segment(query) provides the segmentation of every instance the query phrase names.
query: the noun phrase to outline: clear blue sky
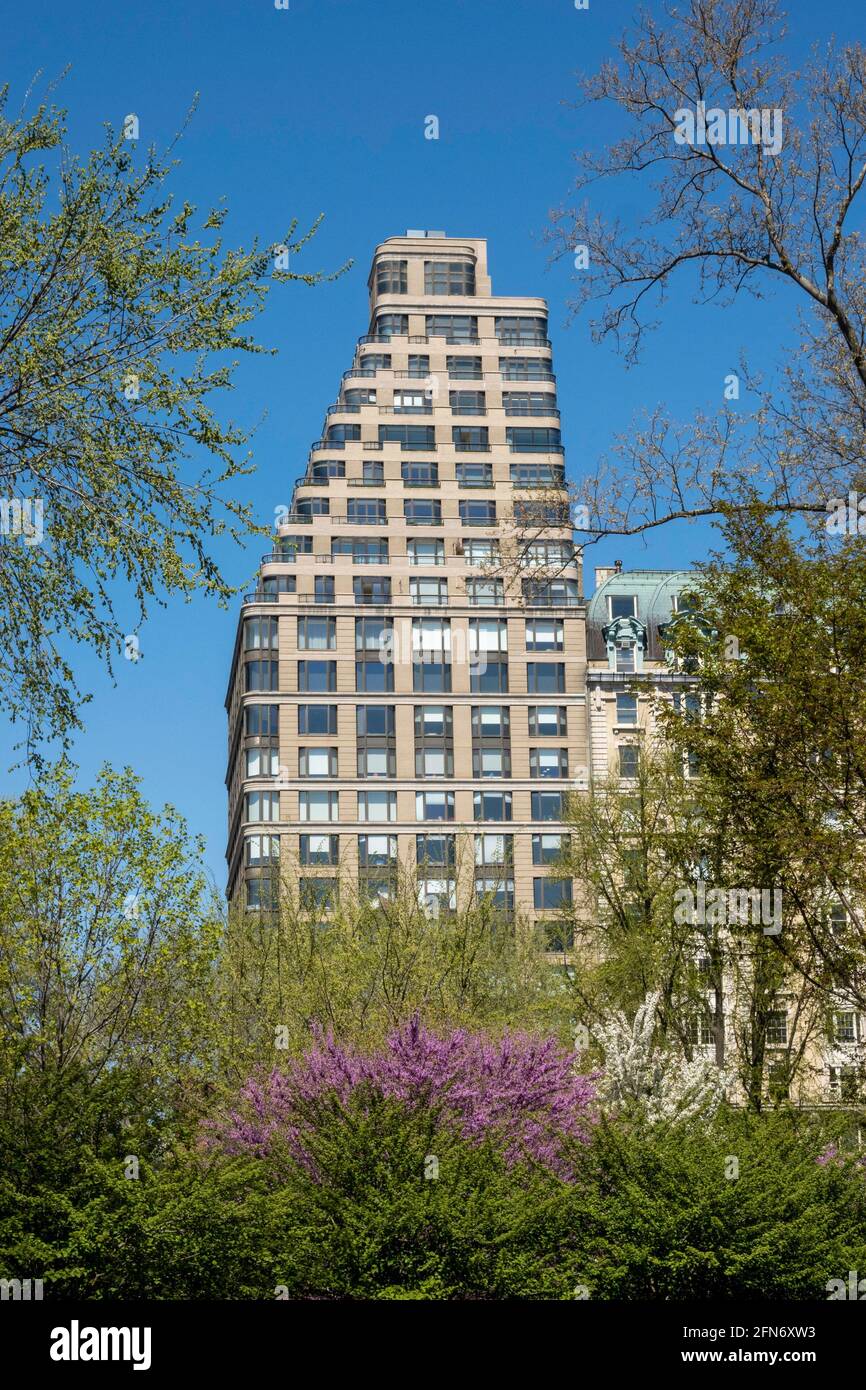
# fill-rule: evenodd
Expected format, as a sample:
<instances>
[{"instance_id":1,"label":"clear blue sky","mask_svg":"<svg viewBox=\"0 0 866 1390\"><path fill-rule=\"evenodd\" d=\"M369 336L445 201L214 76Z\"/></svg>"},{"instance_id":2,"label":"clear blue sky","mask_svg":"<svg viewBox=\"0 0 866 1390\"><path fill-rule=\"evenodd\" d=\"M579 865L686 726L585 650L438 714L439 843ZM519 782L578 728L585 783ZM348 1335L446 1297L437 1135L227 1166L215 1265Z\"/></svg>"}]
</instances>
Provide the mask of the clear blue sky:
<instances>
[{"instance_id":1,"label":"clear blue sky","mask_svg":"<svg viewBox=\"0 0 866 1390\"><path fill-rule=\"evenodd\" d=\"M569 266L549 268L541 239L549 210L568 196L572 150L611 138L600 113L570 110L576 70L596 68L633 11L629 0L592 0L588 13L563 0L290 0L289 11L276 10L272 0L149 0L140 4L60 4L55 0L1 1L3 51L0 80L11 83L14 108L37 70L50 78L71 67L57 97L69 110L69 144L81 152L100 142L103 122L139 115L142 141L164 145L178 128L196 90L200 107L180 146L175 191L200 205L228 201L227 242L279 241L293 216L305 226L321 211L326 217L302 268L332 268L354 258L354 268L334 285L276 287L258 333L279 355L244 363L231 404L232 415L251 426L264 417L253 440L257 473L247 491L263 524L286 501L367 320L366 277L374 244L414 226L488 238L494 292L547 296L569 472L576 477L638 412L664 402L685 419L697 407L716 407L722 379L746 347L754 363L769 368L793 330L793 301L786 295L728 310L691 306L687 290L672 298L641 365L629 371L608 346L593 346L584 320L566 327ZM86 783L104 760L138 770L150 801L174 803L207 839L209 862L220 888L224 882L226 729L223 702L238 612L196 602L157 611L142 636L143 661L134 666L120 660L116 688L85 660L79 663L84 686L96 693L74 753ZM621 558L626 566L686 565L702 554L709 533L683 527L642 542L593 547L587 568ZM848 0L790 1L794 51L836 33L842 40L857 37L857 8ZM599 208L629 218L639 209L634 191L610 188L599 193ZM246 553L226 553L226 573L237 583L252 576L263 545L255 542ZM10 764L13 736L0 728L0 767ZM424 140L424 117L439 116L440 140ZM4 790L16 791L23 778L7 776Z\"/></svg>"}]
</instances>

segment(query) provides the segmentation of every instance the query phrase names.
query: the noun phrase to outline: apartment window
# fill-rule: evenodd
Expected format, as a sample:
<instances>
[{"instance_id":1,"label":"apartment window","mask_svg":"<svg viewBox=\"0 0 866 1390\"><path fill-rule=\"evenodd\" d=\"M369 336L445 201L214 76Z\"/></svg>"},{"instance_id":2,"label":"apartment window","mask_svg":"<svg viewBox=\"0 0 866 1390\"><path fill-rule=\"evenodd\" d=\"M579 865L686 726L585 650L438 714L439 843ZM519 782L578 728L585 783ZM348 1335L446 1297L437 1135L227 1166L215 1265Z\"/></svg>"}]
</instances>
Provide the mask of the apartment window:
<instances>
[{"instance_id":1,"label":"apartment window","mask_svg":"<svg viewBox=\"0 0 866 1390\"><path fill-rule=\"evenodd\" d=\"M561 821L563 817L563 792L531 792L531 818L535 821Z\"/></svg>"},{"instance_id":2,"label":"apartment window","mask_svg":"<svg viewBox=\"0 0 866 1390\"><path fill-rule=\"evenodd\" d=\"M301 535L281 536L276 539L274 553L279 555L280 563L294 563L298 554L307 554L312 553L312 535Z\"/></svg>"},{"instance_id":3,"label":"apartment window","mask_svg":"<svg viewBox=\"0 0 866 1390\"><path fill-rule=\"evenodd\" d=\"M361 429L360 424L352 423L336 423L329 426L325 434L326 441L330 443L343 443L349 441L359 441L361 437Z\"/></svg>"},{"instance_id":4,"label":"apartment window","mask_svg":"<svg viewBox=\"0 0 866 1390\"><path fill-rule=\"evenodd\" d=\"M338 752L337 748L300 747L298 752L299 764L299 777L336 777L338 765Z\"/></svg>"},{"instance_id":5,"label":"apartment window","mask_svg":"<svg viewBox=\"0 0 866 1390\"><path fill-rule=\"evenodd\" d=\"M410 578L409 584L411 601L415 605L438 606L447 604L448 594L447 580L426 578Z\"/></svg>"},{"instance_id":6,"label":"apartment window","mask_svg":"<svg viewBox=\"0 0 866 1390\"><path fill-rule=\"evenodd\" d=\"M548 834L532 834L532 864L538 866L545 866L555 862L559 859L563 851L563 836L557 832Z\"/></svg>"},{"instance_id":7,"label":"apartment window","mask_svg":"<svg viewBox=\"0 0 866 1390\"><path fill-rule=\"evenodd\" d=\"M244 693L252 693L273 692L279 689L278 676L278 662L274 660L263 660L255 659L246 662L244 669Z\"/></svg>"},{"instance_id":8,"label":"apartment window","mask_svg":"<svg viewBox=\"0 0 866 1390\"><path fill-rule=\"evenodd\" d=\"M545 950L549 952L567 952L572 950L574 946L574 929L572 924L562 919L539 920L536 925Z\"/></svg>"},{"instance_id":9,"label":"apartment window","mask_svg":"<svg viewBox=\"0 0 866 1390\"><path fill-rule=\"evenodd\" d=\"M473 462L471 463L457 463L455 469L455 475L459 486L465 488L489 488L493 486L493 479L492 464L483 462Z\"/></svg>"},{"instance_id":10,"label":"apartment window","mask_svg":"<svg viewBox=\"0 0 866 1390\"><path fill-rule=\"evenodd\" d=\"M294 514L297 518L324 515L329 515L329 499L325 497L307 497L299 500L295 503Z\"/></svg>"},{"instance_id":11,"label":"apartment window","mask_svg":"<svg viewBox=\"0 0 866 1390\"><path fill-rule=\"evenodd\" d=\"M454 793L445 791L427 791L416 793L416 820L449 821L454 821Z\"/></svg>"},{"instance_id":12,"label":"apartment window","mask_svg":"<svg viewBox=\"0 0 866 1390\"><path fill-rule=\"evenodd\" d=\"M486 413L486 392L474 390L457 390L449 392L449 405L453 414L470 415Z\"/></svg>"},{"instance_id":13,"label":"apartment window","mask_svg":"<svg viewBox=\"0 0 866 1390\"><path fill-rule=\"evenodd\" d=\"M377 295L390 294L402 294L407 292L407 260L399 259L378 260L376 268L376 287Z\"/></svg>"},{"instance_id":14,"label":"apartment window","mask_svg":"<svg viewBox=\"0 0 866 1390\"><path fill-rule=\"evenodd\" d=\"M489 451L488 427L472 426L452 426L452 440L453 446L457 452Z\"/></svg>"},{"instance_id":15,"label":"apartment window","mask_svg":"<svg viewBox=\"0 0 866 1390\"><path fill-rule=\"evenodd\" d=\"M575 562L573 545L568 541L536 540L528 543L525 552L525 562L530 567L543 567L558 568Z\"/></svg>"},{"instance_id":16,"label":"apartment window","mask_svg":"<svg viewBox=\"0 0 866 1390\"><path fill-rule=\"evenodd\" d=\"M404 336L408 335L408 315L398 313L382 313L377 316L375 326L377 336L388 337L395 335Z\"/></svg>"},{"instance_id":17,"label":"apartment window","mask_svg":"<svg viewBox=\"0 0 866 1390\"><path fill-rule=\"evenodd\" d=\"M347 521L352 524L365 525L384 524L386 520L386 505L384 499L361 498L363 499L349 499L347 503Z\"/></svg>"},{"instance_id":18,"label":"apartment window","mask_svg":"<svg viewBox=\"0 0 866 1390\"><path fill-rule=\"evenodd\" d=\"M446 361L448 374L451 379L475 380L482 379L483 375L482 368L482 360L480 356L464 356L448 355Z\"/></svg>"},{"instance_id":19,"label":"apartment window","mask_svg":"<svg viewBox=\"0 0 866 1390\"><path fill-rule=\"evenodd\" d=\"M332 478L343 478L346 474L345 462L341 460L314 460L310 469L310 476L313 481L326 481Z\"/></svg>"},{"instance_id":20,"label":"apartment window","mask_svg":"<svg viewBox=\"0 0 866 1390\"><path fill-rule=\"evenodd\" d=\"M396 821L397 817L397 796L395 791L376 791L358 792L358 821L364 823L380 823Z\"/></svg>"},{"instance_id":21,"label":"apartment window","mask_svg":"<svg viewBox=\"0 0 866 1390\"><path fill-rule=\"evenodd\" d=\"M362 835L358 837L358 855L360 867L365 868L389 867L397 864L397 836L386 834L384 835Z\"/></svg>"},{"instance_id":22,"label":"apartment window","mask_svg":"<svg viewBox=\"0 0 866 1390\"><path fill-rule=\"evenodd\" d=\"M485 792L475 792L473 796L474 816L475 822L510 822L512 818L512 794L507 792Z\"/></svg>"},{"instance_id":23,"label":"apartment window","mask_svg":"<svg viewBox=\"0 0 866 1390\"><path fill-rule=\"evenodd\" d=\"M355 374L359 374L364 376L373 375L379 370L389 370L392 365L392 359L390 354L371 352L364 352L360 366Z\"/></svg>"},{"instance_id":24,"label":"apartment window","mask_svg":"<svg viewBox=\"0 0 866 1390\"><path fill-rule=\"evenodd\" d=\"M401 463L401 474L403 482L408 486L438 486L439 480L438 464L434 462L417 462L413 461Z\"/></svg>"},{"instance_id":25,"label":"apartment window","mask_svg":"<svg viewBox=\"0 0 866 1390\"><path fill-rule=\"evenodd\" d=\"M478 501L460 501L458 505L461 524L465 526L496 526L496 502Z\"/></svg>"},{"instance_id":26,"label":"apartment window","mask_svg":"<svg viewBox=\"0 0 866 1390\"><path fill-rule=\"evenodd\" d=\"M417 865L420 870L441 868L445 869L452 868L455 863L455 839L454 835L430 834L421 834L416 836L416 857Z\"/></svg>"},{"instance_id":27,"label":"apartment window","mask_svg":"<svg viewBox=\"0 0 866 1390\"><path fill-rule=\"evenodd\" d=\"M337 733L337 705L316 704L316 705L298 705L298 735L317 736Z\"/></svg>"},{"instance_id":28,"label":"apartment window","mask_svg":"<svg viewBox=\"0 0 866 1390\"><path fill-rule=\"evenodd\" d=\"M301 876L299 880L299 894L300 904L303 910L313 913L327 912L336 901L338 894L338 882L336 878L315 876L317 877Z\"/></svg>"},{"instance_id":29,"label":"apartment window","mask_svg":"<svg viewBox=\"0 0 866 1390\"><path fill-rule=\"evenodd\" d=\"M359 776L378 777L396 776L395 706L386 705L359 705L356 712L357 750L357 770Z\"/></svg>"},{"instance_id":30,"label":"apartment window","mask_svg":"<svg viewBox=\"0 0 866 1390\"><path fill-rule=\"evenodd\" d=\"M530 778L564 778L568 776L568 756L566 748L530 748L529 753Z\"/></svg>"},{"instance_id":31,"label":"apartment window","mask_svg":"<svg viewBox=\"0 0 866 1390\"><path fill-rule=\"evenodd\" d=\"M549 360L541 357L499 357L499 367L502 378L506 380L552 380L552 374Z\"/></svg>"},{"instance_id":32,"label":"apartment window","mask_svg":"<svg viewBox=\"0 0 866 1390\"><path fill-rule=\"evenodd\" d=\"M638 718L638 704L637 697L629 694L621 694L616 696L616 724L622 726L636 726Z\"/></svg>"},{"instance_id":33,"label":"apartment window","mask_svg":"<svg viewBox=\"0 0 866 1390\"><path fill-rule=\"evenodd\" d=\"M323 822L336 821L338 817L338 795L337 791L315 790L304 790L299 793L299 821L304 822Z\"/></svg>"},{"instance_id":34,"label":"apartment window","mask_svg":"<svg viewBox=\"0 0 866 1390\"><path fill-rule=\"evenodd\" d=\"M687 1032L690 1043L696 1047L701 1047L711 1045L714 1039L712 1018L708 1009L702 1009L690 1016L687 1022Z\"/></svg>"},{"instance_id":35,"label":"apartment window","mask_svg":"<svg viewBox=\"0 0 866 1390\"><path fill-rule=\"evenodd\" d=\"M299 650L336 650L336 618L314 618L302 617L297 620L297 645Z\"/></svg>"},{"instance_id":36,"label":"apartment window","mask_svg":"<svg viewBox=\"0 0 866 1390\"><path fill-rule=\"evenodd\" d=\"M463 544L465 561L468 566L485 566L499 563L500 555L499 541L491 539L467 539Z\"/></svg>"},{"instance_id":37,"label":"apartment window","mask_svg":"<svg viewBox=\"0 0 866 1390\"><path fill-rule=\"evenodd\" d=\"M250 822L271 822L279 820L279 793L274 791L259 791L253 790L244 794L244 820Z\"/></svg>"},{"instance_id":38,"label":"apartment window","mask_svg":"<svg viewBox=\"0 0 866 1390\"><path fill-rule=\"evenodd\" d=\"M510 465L510 478L513 486L520 488L561 488L565 486L564 470L562 466L548 463L521 463Z\"/></svg>"},{"instance_id":39,"label":"apartment window","mask_svg":"<svg viewBox=\"0 0 866 1390\"><path fill-rule=\"evenodd\" d=\"M248 909L270 911L276 908L278 900L278 882L271 873L261 873L250 877L245 881L246 897L246 905Z\"/></svg>"},{"instance_id":40,"label":"apartment window","mask_svg":"<svg viewBox=\"0 0 866 1390\"><path fill-rule=\"evenodd\" d=\"M336 691L337 687L337 662L332 660L300 660L298 664L298 690L302 693L324 693Z\"/></svg>"},{"instance_id":41,"label":"apartment window","mask_svg":"<svg viewBox=\"0 0 866 1390\"><path fill-rule=\"evenodd\" d=\"M562 620L537 618L526 621L525 630L526 650L543 652L562 651L564 647L564 625Z\"/></svg>"},{"instance_id":42,"label":"apartment window","mask_svg":"<svg viewBox=\"0 0 866 1390\"><path fill-rule=\"evenodd\" d=\"M391 600L391 581L389 577L383 576L355 578L353 582L353 591L355 605L388 605Z\"/></svg>"},{"instance_id":43,"label":"apartment window","mask_svg":"<svg viewBox=\"0 0 866 1390\"><path fill-rule=\"evenodd\" d=\"M618 673L629 673L635 671L635 645L633 641L626 639L615 642L615 668Z\"/></svg>"},{"instance_id":44,"label":"apartment window","mask_svg":"<svg viewBox=\"0 0 866 1390\"><path fill-rule=\"evenodd\" d=\"M456 882L449 878L419 878L418 889L419 904L426 910L437 916L441 913L453 912L456 907Z\"/></svg>"},{"instance_id":45,"label":"apartment window","mask_svg":"<svg viewBox=\"0 0 866 1390\"><path fill-rule=\"evenodd\" d=\"M498 693L508 690L507 633L507 623L502 619L473 619L469 619L469 632L470 691L474 693Z\"/></svg>"},{"instance_id":46,"label":"apartment window","mask_svg":"<svg viewBox=\"0 0 866 1390\"><path fill-rule=\"evenodd\" d=\"M769 1012L767 1019L766 1040L767 1046L786 1046L788 1041L787 1022L786 1012L782 1010Z\"/></svg>"},{"instance_id":47,"label":"apartment window","mask_svg":"<svg viewBox=\"0 0 866 1390\"><path fill-rule=\"evenodd\" d=\"M339 863L339 837L334 835L300 835L299 840L299 863L304 866L320 866L335 865Z\"/></svg>"},{"instance_id":48,"label":"apartment window","mask_svg":"<svg viewBox=\"0 0 866 1390\"><path fill-rule=\"evenodd\" d=\"M552 393L539 391L522 391L518 392L504 391L502 397L504 412L506 416L535 416L552 414L556 413L556 398Z\"/></svg>"},{"instance_id":49,"label":"apartment window","mask_svg":"<svg viewBox=\"0 0 866 1390\"><path fill-rule=\"evenodd\" d=\"M440 526L442 522L441 505L438 500L418 499L404 500L404 517L408 525L433 525Z\"/></svg>"},{"instance_id":50,"label":"apartment window","mask_svg":"<svg viewBox=\"0 0 866 1390\"><path fill-rule=\"evenodd\" d=\"M278 646L278 620L274 618L249 618L244 621L244 650L275 650Z\"/></svg>"},{"instance_id":51,"label":"apartment window","mask_svg":"<svg viewBox=\"0 0 866 1390\"><path fill-rule=\"evenodd\" d=\"M467 261L424 261L424 293L431 295L475 295L475 272L474 263Z\"/></svg>"},{"instance_id":52,"label":"apartment window","mask_svg":"<svg viewBox=\"0 0 866 1390\"><path fill-rule=\"evenodd\" d=\"M464 315L427 315L426 320L426 333L428 337L439 336L444 336L449 343L474 342L478 339L477 317Z\"/></svg>"},{"instance_id":53,"label":"apartment window","mask_svg":"<svg viewBox=\"0 0 866 1390\"><path fill-rule=\"evenodd\" d=\"M579 598L578 581L566 579L554 579L546 582L527 580L521 581L524 600L527 607L542 607L547 608L577 605Z\"/></svg>"},{"instance_id":54,"label":"apartment window","mask_svg":"<svg viewBox=\"0 0 866 1390\"><path fill-rule=\"evenodd\" d=\"M430 375L430 360L429 355L423 354L409 354L408 359L408 376L411 378L423 378Z\"/></svg>"},{"instance_id":55,"label":"apartment window","mask_svg":"<svg viewBox=\"0 0 866 1390\"><path fill-rule=\"evenodd\" d=\"M450 706L430 705L416 707L414 716L415 736L415 774L419 777L432 777L453 776L453 737L452 710Z\"/></svg>"},{"instance_id":56,"label":"apartment window","mask_svg":"<svg viewBox=\"0 0 866 1390\"><path fill-rule=\"evenodd\" d=\"M545 452L549 451L562 452L560 429L552 427L506 427L506 441L512 452Z\"/></svg>"},{"instance_id":57,"label":"apartment window","mask_svg":"<svg viewBox=\"0 0 866 1390\"><path fill-rule=\"evenodd\" d=\"M476 875L475 882L475 892L477 897L482 898L486 897L490 899L493 906L501 910L509 912L513 911L514 905L514 882L512 878L506 876L507 870L501 869L497 872L491 872L485 875Z\"/></svg>"},{"instance_id":58,"label":"apartment window","mask_svg":"<svg viewBox=\"0 0 866 1390\"><path fill-rule=\"evenodd\" d=\"M477 706L472 708L472 751L473 777L479 778L511 776L510 723L509 709L504 706Z\"/></svg>"},{"instance_id":59,"label":"apartment window","mask_svg":"<svg viewBox=\"0 0 866 1390\"><path fill-rule=\"evenodd\" d=\"M356 409L365 405L374 405L377 401L376 388L350 388L343 391L341 400L337 404L337 409L344 407L351 409Z\"/></svg>"},{"instance_id":60,"label":"apartment window","mask_svg":"<svg viewBox=\"0 0 866 1390\"><path fill-rule=\"evenodd\" d=\"M862 1081L862 1073L858 1068L850 1066L838 1068L830 1067L829 1072L830 1091L844 1104L857 1104L861 1101Z\"/></svg>"},{"instance_id":61,"label":"apartment window","mask_svg":"<svg viewBox=\"0 0 866 1390\"><path fill-rule=\"evenodd\" d=\"M380 442L396 442L404 449L413 450L436 450L434 426L429 426L402 424L392 424L390 425L380 425L378 432Z\"/></svg>"},{"instance_id":62,"label":"apartment window","mask_svg":"<svg viewBox=\"0 0 866 1390\"><path fill-rule=\"evenodd\" d=\"M280 854L280 836L275 834L257 834L244 837L244 850L245 864L250 867L256 867L267 864L278 862Z\"/></svg>"},{"instance_id":63,"label":"apartment window","mask_svg":"<svg viewBox=\"0 0 866 1390\"><path fill-rule=\"evenodd\" d=\"M608 615L611 620L623 617L637 617L637 599L635 595L621 594L610 594L608 598Z\"/></svg>"},{"instance_id":64,"label":"apartment window","mask_svg":"<svg viewBox=\"0 0 866 1390\"><path fill-rule=\"evenodd\" d=\"M450 620L430 618L426 619L414 619L412 625L413 657L413 689L418 692L446 692L451 690L451 667L450 663L451 643Z\"/></svg>"},{"instance_id":65,"label":"apartment window","mask_svg":"<svg viewBox=\"0 0 866 1390\"><path fill-rule=\"evenodd\" d=\"M527 689L530 694L546 694L565 693L565 667L563 663L555 662L527 662Z\"/></svg>"},{"instance_id":66,"label":"apartment window","mask_svg":"<svg viewBox=\"0 0 866 1390\"><path fill-rule=\"evenodd\" d=\"M296 593L297 582L295 576L281 575L265 576L261 581L261 589L265 594Z\"/></svg>"},{"instance_id":67,"label":"apartment window","mask_svg":"<svg viewBox=\"0 0 866 1390\"><path fill-rule=\"evenodd\" d=\"M834 1017L833 1039L836 1044L855 1043L859 1040L858 1016L854 1010L844 1010L835 1012Z\"/></svg>"},{"instance_id":68,"label":"apartment window","mask_svg":"<svg viewBox=\"0 0 866 1390\"><path fill-rule=\"evenodd\" d=\"M515 524L522 528L534 528L540 530L544 528L567 527L570 522L570 513L567 503L562 499L540 501L522 499L514 503L513 511Z\"/></svg>"},{"instance_id":69,"label":"apartment window","mask_svg":"<svg viewBox=\"0 0 866 1390\"><path fill-rule=\"evenodd\" d=\"M417 389L413 390L396 389L393 396L392 409L394 413L432 413L432 398L429 392Z\"/></svg>"},{"instance_id":70,"label":"apartment window","mask_svg":"<svg viewBox=\"0 0 866 1390\"><path fill-rule=\"evenodd\" d=\"M367 693L387 693L394 691L394 662L385 654L385 660L377 653L356 653L355 674L357 691Z\"/></svg>"},{"instance_id":71,"label":"apartment window","mask_svg":"<svg viewBox=\"0 0 866 1390\"><path fill-rule=\"evenodd\" d=\"M316 576L314 579L314 601L318 604L329 604L334 602L335 598L335 583L334 576Z\"/></svg>"},{"instance_id":72,"label":"apartment window","mask_svg":"<svg viewBox=\"0 0 866 1390\"><path fill-rule=\"evenodd\" d=\"M479 653L506 653L508 649L508 637L507 622L503 619L471 618L468 631L470 659L477 659Z\"/></svg>"},{"instance_id":73,"label":"apartment window","mask_svg":"<svg viewBox=\"0 0 866 1390\"><path fill-rule=\"evenodd\" d=\"M494 834L486 833L475 836L475 866L484 869L499 869L510 868L513 864L513 836L509 834Z\"/></svg>"},{"instance_id":74,"label":"apartment window","mask_svg":"<svg viewBox=\"0 0 866 1390\"><path fill-rule=\"evenodd\" d=\"M385 480L384 473L384 465L382 461L378 460L363 460L361 480L365 486L379 485L383 485Z\"/></svg>"},{"instance_id":75,"label":"apartment window","mask_svg":"<svg viewBox=\"0 0 866 1390\"><path fill-rule=\"evenodd\" d=\"M279 772L279 750L278 745L261 745L245 749L245 773L246 777L267 776L276 776Z\"/></svg>"},{"instance_id":76,"label":"apartment window","mask_svg":"<svg viewBox=\"0 0 866 1390\"><path fill-rule=\"evenodd\" d=\"M522 345L545 345L547 340L547 320L541 316L495 316L495 333L498 340L502 343Z\"/></svg>"},{"instance_id":77,"label":"apartment window","mask_svg":"<svg viewBox=\"0 0 866 1390\"><path fill-rule=\"evenodd\" d=\"M445 560L444 547L444 540L428 540L412 539L407 542L407 553L410 566L435 566L444 565Z\"/></svg>"},{"instance_id":78,"label":"apartment window","mask_svg":"<svg viewBox=\"0 0 866 1390\"><path fill-rule=\"evenodd\" d=\"M333 538L331 544L331 558L335 559L344 556L349 556L354 564L378 564L387 563L389 558L388 539L350 538Z\"/></svg>"},{"instance_id":79,"label":"apartment window","mask_svg":"<svg viewBox=\"0 0 866 1390\"><path fill-rule=\"evenodd\" d=\"M636 744L626 744L619 747L619 777L629 779L638 778L640 749Z\"/></svg>"},{"instance_id":80,"label":"apartment window","mask_svg":"<svg viewBox=\"0 0 866 1390\"><path fill-rule=\"evenodd\" d=\"M535 877L533 881L533 893L534 909L539 910L556 910L572 905L572 881L545 877Z\"/></svg>"},{"instance_id":81,"label":"apartment window","mask_svg":"<svg viewBox=\"0 0 866 1390\"><path fill-rule=\"evenodd\" d=\"M565 706L530 706L528 712L528 729L530 737L566 736L567 731L567 711Z\"/></svg>"},{"instance_id":82,"label":"apartment window","mask_svg":"<svg viewBox=\"0 0 866 1390\"><path fill-rule=\"evenodd\" d=\"M504 581L496 579L485 580L475 579L466 580L466 593L469 604L476 606L503 606L505 601Z\"/></svg>"},{"instance_id":83,"label":"apartment window","mask_svg":"<svg viewBox=\"0 0 866 1390\"><path fill-rule=\"evenodd\" d=\"M509 674L507 657L494 653L487 653L471 660L470 669L470 692L474 694L494 694L507 693L509 689Z\"/></svg>"}]
</instances>

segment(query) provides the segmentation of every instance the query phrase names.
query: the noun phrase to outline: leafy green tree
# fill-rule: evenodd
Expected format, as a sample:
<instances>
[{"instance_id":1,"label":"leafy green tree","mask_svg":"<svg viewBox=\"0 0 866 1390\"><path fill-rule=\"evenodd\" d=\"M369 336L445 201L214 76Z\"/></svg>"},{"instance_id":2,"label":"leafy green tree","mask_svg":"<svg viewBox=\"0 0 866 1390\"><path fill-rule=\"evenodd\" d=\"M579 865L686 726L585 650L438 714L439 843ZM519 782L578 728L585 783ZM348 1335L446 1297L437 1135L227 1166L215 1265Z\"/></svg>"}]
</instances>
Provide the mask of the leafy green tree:
<instances>
[{"instance_id":1,"label":"leafy green tree","mask_svg":"<svg viewBox=\"0 0 866 1390\"><path fill-rule=\"evenodd\" d=\"M147 1153L153 1150L170 1115L187 1105L190 1078L207 1072L210 1064L204 1046L213 964L218 947L220 924L202 863L202 843L189 838L183 820L170 806L159 815L145 803L133 774L104 769L92 790L76 790L69 765L61 764L15 801L0 802L0 1135L4 1168L22 1189L47 1181L61 1185L83 1151Z\"/></svg>"},{"instance_id":2,"label":"leafy green tree","mask_svg":"<svg viewBox=\"0 0 866 1390\"><path fill-rule=\"evenodd\" d=\"M222 600L233 591L221 574L210 542L225 532L236 540L258 529L234 488L250 470L241 450L248 436L241 424L221 420L215 407L231 387L238 354L262 352L247 330L262 308L270 281L319 283L323 273L300 274L286 267L317 229L295 238L295 221L269 247L225 248L220 232L227 212L221 206L201 217L186 200L176 205L167 187L173 164L153 148L140 152L136 142L108 132L104 145L79 161L64 148L63 113L48 105L10 119L5 113L8 89L0 89L0 490L4 520L0 544L0 701L11 718L24 721L31 744L48 734L66 738L81 724L72 653L77 645L92 649L109 668L154 601L201 592ZM121 593L135 616L122 622L114 608Z\"/></svg>"}]
</instances>

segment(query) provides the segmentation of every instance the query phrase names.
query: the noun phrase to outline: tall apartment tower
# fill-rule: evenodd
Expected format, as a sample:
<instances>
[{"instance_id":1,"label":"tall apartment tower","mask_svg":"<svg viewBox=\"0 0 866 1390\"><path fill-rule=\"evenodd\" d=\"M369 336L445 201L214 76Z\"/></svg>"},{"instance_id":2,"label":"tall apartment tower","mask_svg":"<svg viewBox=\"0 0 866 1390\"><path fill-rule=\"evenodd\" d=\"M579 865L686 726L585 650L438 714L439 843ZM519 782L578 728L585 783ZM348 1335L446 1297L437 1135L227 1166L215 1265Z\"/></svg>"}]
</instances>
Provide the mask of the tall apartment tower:
<instances>
[{"instance_id":1,"label":"tall apartment tower","mask_svg":"<svg viewBox=\"0 0 866 1390\"><path fill-rule=\"evenodd\" d=\"M585 609L564 488L564 462L545 300L536 297L492 295L485 241L411 230L376 247L369 280L371 320L338 387L271 552L263 556L257 590L244 599L229 684L229 896L265 908L278 869L325 909L339 878L373 898L391 892L398 862L431 911L449 910L463 891L491 892L502 909L548 923L573 889L550 874L562 833L562 795L587 784Z\"/></svg>"}]
</instances>

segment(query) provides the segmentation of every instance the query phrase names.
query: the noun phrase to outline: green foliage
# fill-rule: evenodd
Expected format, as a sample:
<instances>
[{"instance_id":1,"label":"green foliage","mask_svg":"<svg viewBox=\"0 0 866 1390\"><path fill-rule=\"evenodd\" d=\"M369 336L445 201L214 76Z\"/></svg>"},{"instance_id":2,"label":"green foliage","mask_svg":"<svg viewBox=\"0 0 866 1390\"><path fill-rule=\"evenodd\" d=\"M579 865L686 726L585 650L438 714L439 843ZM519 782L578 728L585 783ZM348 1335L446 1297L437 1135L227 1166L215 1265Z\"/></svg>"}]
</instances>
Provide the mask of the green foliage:
<instances>
[{"instance_id":1,"label":"green foliage","mask_svg":"<svg viewBox=\"0 0 866 1390\"><path fill-rule=\"evenodd\" d=\"M104 146L79 161L63 147L63 113L50 106L9 119L6 88L0 90L0 367L0 497L40 500L45 516L28 534L0 536L0 702L10 715L27 723L29 753L42 736L67 737L82 721L69 644L90 647L110 669L126 634L144 622L150 602L201 591L222 600L233 591L221 575L210 541L224 533L238 540L256 531L248 505L232 495L232 484L250 471L240 451L249 436L240 424L219 419L214 407L232 386L237 354L263 351L246 331L263 307L269 280L317 283L325 276L274 269L273 248L227 249L219 233L227 213L223 206L200 216L188 202L176 206L168 189L172 161L108 131ZM136 624L120 624L111 605L121 591L132 603ZM295 240L295 221L277 241L296 253L319 226Z\"/></svg>"}]
</instances>

